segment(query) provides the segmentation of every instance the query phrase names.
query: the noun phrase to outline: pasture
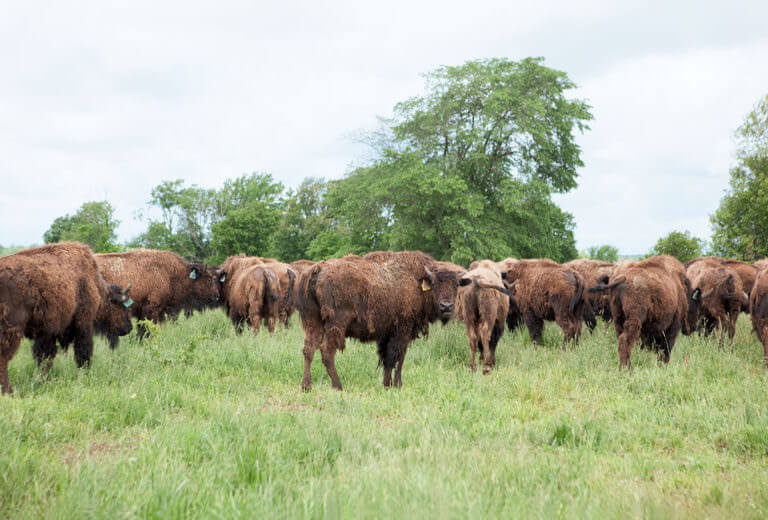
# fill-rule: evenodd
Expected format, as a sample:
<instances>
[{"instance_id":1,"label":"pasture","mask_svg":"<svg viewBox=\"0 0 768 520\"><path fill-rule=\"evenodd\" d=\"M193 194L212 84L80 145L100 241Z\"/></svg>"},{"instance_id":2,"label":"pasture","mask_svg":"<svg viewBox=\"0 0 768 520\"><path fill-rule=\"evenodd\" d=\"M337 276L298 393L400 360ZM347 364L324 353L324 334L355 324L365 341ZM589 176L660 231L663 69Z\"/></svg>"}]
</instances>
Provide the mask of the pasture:
<instances>
[{"instance_id":1,"label":"pasture","mask_svg":"<svg viewBox=\"0 0 768 520\"><path fill-rule=\"evenodd\" d=\"M562 352L560 329L548 322L542 348L533 348L525 331L504 335L498 347L496 370L486 377L468 370L469 352L463 324L433 325L428 339L415 340L406 357L402 389L383 390L374 345L351 341L336 362L345 391L332 391L318 353L313 366L313 392L301 392L303 334L296 315L289 330L237 336L221 310L156 326L153 339L140 345L132 332L113 353L99 338L90 370L76 370L70 353L58 356L47 380L41 380L26 340L9 368L16 395L0 397L0 518L180 518L184 517L301 518L464 518L469 517L624 518L629 517L764 518L768 511L768 374L762 364L762 350L745 315L739 321L734 352L718 350L716 338L680 337L667 367L657 367L655 354L634 349L631 372L619 372L614 330L601 323L592 335L586 330L576 351Z\"/></svg>"}]
</instances>

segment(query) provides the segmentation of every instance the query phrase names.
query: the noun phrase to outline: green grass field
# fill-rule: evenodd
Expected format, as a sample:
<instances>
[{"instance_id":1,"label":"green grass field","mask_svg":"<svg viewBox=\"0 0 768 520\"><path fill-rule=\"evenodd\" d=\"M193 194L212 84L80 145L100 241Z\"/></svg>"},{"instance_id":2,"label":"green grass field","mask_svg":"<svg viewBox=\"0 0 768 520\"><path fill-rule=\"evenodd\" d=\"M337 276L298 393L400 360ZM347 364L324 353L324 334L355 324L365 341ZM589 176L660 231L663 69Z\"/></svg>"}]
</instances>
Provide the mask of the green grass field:
<instances>
[{"instance_id":1,"label":"green grass field","mask_svg":"<svg viewBox=\"0 0 768 520\"><path fill-rule=\"evenodd\" d=\"M15 397L0 397L0 518L231 518L464 518L468 517L623 518L631 517L760 518L768 517L768 375L762 365L762 350L744 316L740 321L734 353L718 350L715 339L681 338L667 367L658 367L655 355L635 348L632 372L619 372L614 331L601 325L594 334L585 333L577 351L561 352L559 330L548 323L544 348L533 349L526 332L505 335L499 345L496 370L488 377L468 370L469 351L463 325L433 326L429 338L416 341L408 352L401 390L383 390L374 345L353 342L336 360L345 392L332 391L318 354L313 369L314 390L306 395L300 389L303 335L296 315L291 330L238 336L220 310L161 325L151 342L140 344L130 335L114 353L99 339L91 370L76 370L71 353L58 357L48 379L41 381L26 342L9 367Z\"/></svg>"}]
</instances>

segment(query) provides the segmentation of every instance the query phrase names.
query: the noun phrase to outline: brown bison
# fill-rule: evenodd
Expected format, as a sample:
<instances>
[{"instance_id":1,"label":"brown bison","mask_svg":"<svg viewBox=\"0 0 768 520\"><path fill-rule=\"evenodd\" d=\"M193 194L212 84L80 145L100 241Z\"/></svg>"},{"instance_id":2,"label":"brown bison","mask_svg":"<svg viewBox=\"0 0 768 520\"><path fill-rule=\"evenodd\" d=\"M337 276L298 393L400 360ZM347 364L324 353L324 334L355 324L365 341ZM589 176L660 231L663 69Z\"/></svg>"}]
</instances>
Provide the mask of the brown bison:
<instances>
[{"instance_id":1,"label":"brown bison","mask_svg":"<svg viewBox=\"0 0 768 520\"><path fill-rule=\"evenodd\" d=\"M309 260L301 259L303 260L299 260L289 263L290 267L296 272L297 276L306 270L309 269L317 263Z\"/></svg>"},{"instance_id":2,"label":"brown bison","mask_svg":"<svg viewBox=\"0 0 768 520\"><path fill-rule=\"evenodd\" d=\"M95 256L99 268L107 282L125 286L131 283L131 296L134 302L131 308L133 316L140 320L147 319L157 323L169 317L175 317L182 311L191 311L218 306L220 302L221 283L216 273L203 264L189 263L180 256L170 251L138 249L122 253L99 254ZM145 329L140 323L137 327L140 340L146 333ZM110 339L110 347L115 348L119 342L113 335Z\"/></svg>"},{"instance_id":3,"label":"brown bison","mask_svg":"<svg viewBox=\"0 0 768 520\"><path fill-rule=\"evenodd\" d=\"M761 269L758 273L749 299L750 309L750 313L754 329L764 348L764 363L766 368L768 368L768 269Z\"/></svg>"},{"instance_id":4,"label":"brown bison","mask_svg":"<svg viewBox=\"0 0 768 520\"><path fill-rule=\"evenodd\" d=\"M712 256L706 256L690 260L685 263L686 269L698 263L705 263L709 265L729 268L736 272L741 278L743 289L749 295L753 287L758 270L757 266L741 261L732 259L728 259ZM749 312L748 305L744 305L741 310L743 312Z\"/></svg>"},{"instance_id":5,"label":"brown bison","mask_svg":"<svg viewBox=\"0 0 768 520\"><path fill-rule=\"evenodd\" d=\"M252 265L237 271L232 277L227 294L226 305L227 312L237 331L241 333L244 322L250 326L254 334L258 334L262 320L270 333L274 332L279 313L278 305L280 298L279 292L280 286L278 278L272 269L264 265Z\"/></svg>"},{"instance_id":6,"label":"brown bison","mask_svg":"<svg viewBox=\"0 0 768 520\"><path fill-rule=\"evenodd\" d=\"M408 346L413 339L429 332L429 324L439 319L449 319L453 312L457 283L456 273L440 270L430 256L420 252L404 252L375 255L376 261L357 259L337 259L320 262L300 275L298 307L305 335L304 352L305 365L302 386L306 391L311 388L311 364L316 350L321 349L322 360L334 388L342 389L335 365L336 352L345 348L345 338L352 337L364 342L377 341L379 358L384 368L383 383L386 388L392 384L392 370L395 369L394 386L402 386L401 372Z\"/></svg>"},{"instance_id":7,"label":"brown bison","mask_svg":"<svg viewBox=\"0 0 768 520\"><path fill-rule=\"evenodd\" d=\"M662 254L638 262L626 261L617 266L607 283L602 283L589 289L592 294L606 292L610 295L611 313L618 338L620 366L629 368L632 347L638 339L658 352L660 361L668 364L671 351L681 329L686 335L691 333L702 291L692 289L682 264L675 258Z\"/></svg>"},{"instance_id":8,"label":"brown bison","mask_svg":"<svg viewBox=\"0 0 768 520\"><path fill-rule=\"evenodd\" d=\"M504 275L504 279L508 284L516 286L514 300L519 308L532 340L536 344L541 342L544 321L554 321L560 326L564 336L563 347L564 351L569 342L577 343L585 308L585 301L583 296L585 281L578 272L568 269L549 259L528 259L512 261L507 264L508 269Z\"/></svg>"},{"instance_id":9,"label":"brown bison","mask_svg":"<svg viewBox=\"0 0 768 520\"><path fill-rule=\"evenodd\" d=\"M456 314L465 324L470 347L470 368L476 371L475 356L479 348L483 365L483 373L487 374L495 365L495 353L497 345L504 331L504 323L509 311L510 298L508 290L504 287L501 275L498 270L490 266L478 267L460 275L459 284L456 300Z\"/></svg>"},{"instance_id":10,"label":"brown bison","mask_svg":"<svg viewBox=\"0 0 768 520\"><path fill-rule=\"evenodd\" d=\"M78 367L89 363L93 352L93 331L121 336L130 333L131 327L128 290L114 284L108 285L100 273L91 251L85 244L66 242L28 249L0 259L0 387L5 394L12 391L8 377L8 364L17 351L23 336L34 340L33 353L36 361L47 369L57 351L56 341L65 349L74 342L74 357Z\"/></svg>"},{"instance_id":11,"label":"brown bison","mask_svg":"<svg viewBox=\"0 0 768 520\"><path fill-rule=\"evenodd\" d=\"M716 325L720 326L721 332L719 340L720 347L724 342L726 332L731 343L735 334L735 327L739 314L744 307L748 307L749 299L743 288L742 279L736 271L730 268L707 262L697 262L690 265L686 270L686 274L693 288L701 291L699 314L692 326L696 327L699 320L703 320L706 334L710 334Z\"/></svg>"},{"instance_id":12,"label":"brown bison","mask_svg":"<svg viewBox=\"0 0 768 520\"><path fill-rule=\"evenodd\" d=\"M585 283L585 290L599 284L601 279L608 279L616 267L617 264L589 259L577 259L561 264L566 268L579 272L583 276ZM606 321L610 321L610 302L608 296L603 294L586 293L585 297L590 308L585 309L585 321L591 330L594 330L596 323L595 316L600 316Z\"/></svg>"},{"instance_id":13,"label":"brown bison","mask_svg":"<svg viewBox=\"0 0 768 520\"><path fill-rule=\"evenodd\" d=\"M279 321L289 328L290 318L294 311L294 288L297 275L290 265L271 258L260 258L277 275L279 283L278 292L280 297L279 302Z\"/></svg>"},{"instance_id":14,"label":"brown bison","mask_svg":"<svg viewBox=\"0 0 768 520\"><path fill-rule=\"evenodd\" d=\"M766 258L756 261L752 264L756 269L761 270L765 269L768 265L768 258Z\"/></svg>"}]
</instances>

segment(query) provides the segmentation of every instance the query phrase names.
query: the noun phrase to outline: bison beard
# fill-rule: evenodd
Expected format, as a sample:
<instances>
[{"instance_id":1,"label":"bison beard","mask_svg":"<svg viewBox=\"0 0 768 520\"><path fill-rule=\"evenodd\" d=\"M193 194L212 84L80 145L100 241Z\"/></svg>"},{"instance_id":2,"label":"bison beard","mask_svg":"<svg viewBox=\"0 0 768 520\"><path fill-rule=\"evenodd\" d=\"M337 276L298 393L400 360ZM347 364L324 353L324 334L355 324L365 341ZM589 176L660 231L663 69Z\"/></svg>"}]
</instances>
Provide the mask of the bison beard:
<instances>
[{"instance_id":1,"label":"bison beard","mask_svg":"<svg viewBox=\"0 0 768 520\"><path fill-rule=\"evenodd\" d=\"M305 367L302 388L307 391L311 389L311 365L316 350L320 348L323 363L334 388L341 390L342 386L335 365L336 352L345 348L345 338L352 337L364 342L376 341L380 361L384 368L383 384L387 387L393 384L391 370L395 369L394 386L402 386L401 371L409 343L419 335L428 333L429 323L452 313L456 287L456 273L440 271L431 272L436 266L414 253L398 253L394 258L378 259L381 263L360 259L339 259L320 262L299 277L298 306L305 335L304 351ZM450 285L452 291L446 291L444 286ZM441 294L449 295L442 301Z\"/></svg>"},{"instance_id":2,"label":"bison beard","mask_svg":"<svg viewBox=\"0 0 768 520\"><path fill-rule=\"evenodd\" d=\"M92 357L94 329L117 335L127 334L131 329L130 315L126 307L128 292L115 285L107 286L88 247L79 243L60 243L26 250L0 259L0 386L4 394L12 392L7 371L9 362L18 350L23 335L33 340L33 355L46 372L57 352L56 341L65 349L74 342L74 358L79 367L87 365Z\"/></svg>"}]
</instances>

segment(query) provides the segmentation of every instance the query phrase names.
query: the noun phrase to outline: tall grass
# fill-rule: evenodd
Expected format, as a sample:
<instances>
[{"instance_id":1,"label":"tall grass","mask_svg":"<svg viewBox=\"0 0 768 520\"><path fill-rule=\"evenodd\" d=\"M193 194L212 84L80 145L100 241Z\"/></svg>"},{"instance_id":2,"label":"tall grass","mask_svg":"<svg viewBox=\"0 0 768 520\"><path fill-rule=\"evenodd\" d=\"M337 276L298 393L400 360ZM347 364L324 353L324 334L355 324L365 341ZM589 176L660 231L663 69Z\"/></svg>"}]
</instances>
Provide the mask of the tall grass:
<instances>
[{"instance_id":1,"label":"tall grass","mask_svg":"<svg viewBox=\"0 0 768 520\"><path fill-rule=\"evenodd\" d=\"M15 396L0 398L0 518L179 518L186 517L375 518L540 517L641 518L690 517L765 518L768 513L768 406L761 348L744 317L740 320L734 351L718 349L716 339L681 338L667 367L658 367L654 354L635 349L632 371L619 372L614 331L604 326L584 335L577 350L562 352L558 328L547 326L544 347L533 348L525 332L504 335L499 345L496 370L486 377L468 370L469 349L462 324L433 327L429 338L416 341L407 354L401 390L383 390L374 346L351 342L336 361L345 392L332 391L318 354L313 371L314 390L307 394L300 391L303 334L296 318L290 330L237 336L223 314L215 311L158 326L151 340L141 344L131 335L113 352L99 339L91 369L76 370L70 354L59 356L47 380L41 380L26 343L9 367Z\"/></svg>"}]
</instances>

